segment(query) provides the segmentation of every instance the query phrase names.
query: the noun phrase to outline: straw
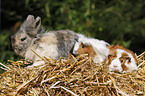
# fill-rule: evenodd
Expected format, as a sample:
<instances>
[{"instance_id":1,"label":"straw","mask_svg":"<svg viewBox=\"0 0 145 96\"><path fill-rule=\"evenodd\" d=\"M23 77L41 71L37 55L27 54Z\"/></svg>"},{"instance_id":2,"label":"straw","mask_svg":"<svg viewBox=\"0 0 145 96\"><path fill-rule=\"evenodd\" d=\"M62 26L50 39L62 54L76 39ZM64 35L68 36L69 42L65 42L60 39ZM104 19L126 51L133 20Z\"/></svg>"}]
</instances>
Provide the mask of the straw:
<instances>
[{"instance_id":1,"label":"straw","mask_svg":"<svg viewBox=\"0 0 145 96\"><path fill-rule=\"evenodd\" d=\"M145 52L142 53L142 54L137 57L139 63L138 68L139 69L131 73L121 73L109 72L108 70L108 66L102 62L103 63L97 64L93 63L91 58L89 58L86 54L75 57L71 55L67 58L62 57L58 60L48 58L44 57L45 58L41 57L42 60L45 60L45 64L41 66L41 65L37 67L21 67L21 65L25 66L25 65L29 64L29 62L24 60L25 61L13 61L9 60L10 64L7 65L0 63L1 66L2 64L2 69L6 70L5 72L1 74L0 79L0 95L5 96L23 96L21 95L30 96L95 96L93 95L100 96L132 96L139 95L143 96L145 93Z\"/></svg>"}]
</instances>

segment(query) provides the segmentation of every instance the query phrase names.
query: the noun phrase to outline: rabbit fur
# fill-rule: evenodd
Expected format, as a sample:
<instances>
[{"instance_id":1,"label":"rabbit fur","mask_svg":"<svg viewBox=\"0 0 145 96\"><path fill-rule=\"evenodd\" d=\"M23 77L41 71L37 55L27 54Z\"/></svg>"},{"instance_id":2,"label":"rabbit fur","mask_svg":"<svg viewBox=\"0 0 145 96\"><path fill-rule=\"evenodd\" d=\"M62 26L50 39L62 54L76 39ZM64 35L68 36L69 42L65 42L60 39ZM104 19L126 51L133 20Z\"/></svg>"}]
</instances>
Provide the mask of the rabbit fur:
<instances>
[{"instance_id":1,"label":"rabbit fur","mask_svg":"<svg viewBox=\"0 0 145 96\"><path fill-rule=\"evenodd\" d=\"M26 20L23 24L20 29L16 34L12 36L12 45L14 49L17 54L23 57L25 57L26 60L31 60L35 63L32 65L36 66L39 65L38 61L42 59L38 57L40 56L43 57L45 57L44 56L48 58L58 59L61 57L68 57L69 55L69 53L77 39L78 39L78 37L76 33L70 30L66 30L52 31L47 31L44 33L41 26L41 20L39 16L38 18L37 16L36 21L33 16L29 15ZM39 22L38 26L37 27L36 23ZM36 55L36 53L39 55L39 56ZM40 63L44 63L43 61Z\"/></svg>"},{"instance_id":2,"label":"rabbit fur","mask_svg":"<svg viewBox=\"0 0 145 96\"><path fill-rule=\"evenodd\" d=\"M25 57L25 53L27 49L31 44L34 40L34 39L38 38L39 35L36 34L40 33L45 32L45 30L41 25L41 18L39 17L35 18L37 19L35 20L33 15L28 15L27 19L25 21L17 32L12 36L11 35L12 46L15 52L19 55L23 57ZM35 24L39 23L38 24L38 25Z\"/></svg>"}]
</instances>

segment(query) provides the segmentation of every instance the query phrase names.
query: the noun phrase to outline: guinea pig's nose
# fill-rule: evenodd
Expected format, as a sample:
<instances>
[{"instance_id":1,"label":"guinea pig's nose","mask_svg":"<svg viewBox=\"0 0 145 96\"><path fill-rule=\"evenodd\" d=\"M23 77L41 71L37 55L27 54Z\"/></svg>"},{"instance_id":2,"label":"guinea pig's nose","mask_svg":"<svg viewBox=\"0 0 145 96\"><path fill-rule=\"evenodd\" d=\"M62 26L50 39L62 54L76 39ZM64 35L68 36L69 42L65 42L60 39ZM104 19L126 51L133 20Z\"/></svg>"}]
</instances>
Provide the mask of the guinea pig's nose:
<instances>
[{"instance_id":1,"label":"guinea pig's nose","mask_svg":"<svg viewBox=\"0 0 145 96\"><path fill-rule=\"evenodd\" d=\"M118 65L113 65L114 68L118 67L116 66Z\"/></svg>"},{"instance_id":2,"label":"guinea pig's nose","mask_svg":"<svg viewBox=\"0 0 145 96\"><path fill-rule=\"evenodd\" d=\"M78 55L78 52L77 51L73 51L74 54L77 55Z\"/></svg>"}]
</instances>

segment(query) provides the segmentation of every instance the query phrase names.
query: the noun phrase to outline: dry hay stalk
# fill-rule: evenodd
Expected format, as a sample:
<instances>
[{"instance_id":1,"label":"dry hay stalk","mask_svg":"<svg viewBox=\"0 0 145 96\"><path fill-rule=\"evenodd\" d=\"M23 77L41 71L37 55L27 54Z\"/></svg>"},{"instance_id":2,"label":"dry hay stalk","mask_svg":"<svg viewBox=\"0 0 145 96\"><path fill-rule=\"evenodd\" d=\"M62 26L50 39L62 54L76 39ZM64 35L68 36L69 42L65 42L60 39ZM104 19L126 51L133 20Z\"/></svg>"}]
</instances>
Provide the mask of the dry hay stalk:
<instances>
[{"instance_id":1,"label":"dry hay stalk","mask_svg":"<svg viewBox=\"0 0 145 96\"><path fill-rule=\"evenodd\" d=\"M0 94L2 95L19 96L23 95L38 96L67 96L71 95L76 96L89 96L93 95L102 96L113 96L111 95L117 96L138 95L144 95L145 93L145 51L144 53L138 56L139 63L139 68L138 70L131 73L127 73L125 74L110 72L108 71L108 67L103 64L104 63L99 64L95 64L91 62L92 60L85 55L81 55L77 57L76 58L71 55L69 59L65 58L61 58L58 60L49 59L45 57L42 59L46 61L46 64L38 67L21 67L19 66L23 64L23 65L27 63L26 61L9 61L13 64L11 65L7 65L7 66L0 63L6 71L0 76Z\"/></svg>"}]
</instances>

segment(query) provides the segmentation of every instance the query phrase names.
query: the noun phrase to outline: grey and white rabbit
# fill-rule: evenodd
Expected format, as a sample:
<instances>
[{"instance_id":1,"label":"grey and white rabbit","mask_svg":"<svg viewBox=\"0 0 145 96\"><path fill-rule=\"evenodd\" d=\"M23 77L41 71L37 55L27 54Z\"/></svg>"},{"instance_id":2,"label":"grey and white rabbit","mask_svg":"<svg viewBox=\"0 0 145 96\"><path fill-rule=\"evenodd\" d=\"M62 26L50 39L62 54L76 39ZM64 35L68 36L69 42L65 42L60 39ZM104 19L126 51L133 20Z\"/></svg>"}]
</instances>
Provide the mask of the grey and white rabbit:
<instances>
[{"instance_id":1,"label":"grey and white rabbit","mask_svg":"<svg viewBox=\"0 0 145 96\"><path fill-rule=\"evenodd\" d=\"M38 38L39 35L36 34L40 33L45 32L45 30L41 25L41 18L39 17L35 18L37 19L35 20L33 15L28 15L27 19L25 21L21 26L19 30L14 34L16 35L11 36L12 46L13 47L15 52L19 55L23 57L25 57L25 53L28 47L31 47L29 46L33 43L31 42L34 41L34 39ZM37 24L38 22L38 26Z\"/></svg>"},{"instance_id":2,"label":"grey and white rabbit","mask_svg":"<svg viewBox=\"0 0 145 96\"><path fill-rule=\"evenodd\" d=\"M77 39L78 39L78 37L76 33L70 30L66 30L52 31L46 31L44 34L41 26L41 21L40 17L37 17L35 21L33 17L34 16L28 16L26 20L22 26L21 27L19 31L13 36L12 37L12 45L16 53L21 56L25 57L26 60L31 60L35 63L32 65L36 66L41 64L39 63L44 63L44 61L40 62L37 61L42 59L40 58L39 57L40 56L50 58L57 59L61 57L68 57L69 55L69 53ZM39 23L37 26L36 23L39 22ZM36 55L35 53L37 53L39 56Z\"/></svg>"}]
</instances>

